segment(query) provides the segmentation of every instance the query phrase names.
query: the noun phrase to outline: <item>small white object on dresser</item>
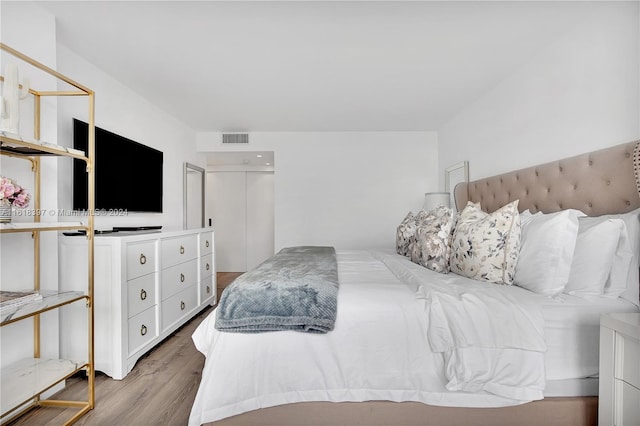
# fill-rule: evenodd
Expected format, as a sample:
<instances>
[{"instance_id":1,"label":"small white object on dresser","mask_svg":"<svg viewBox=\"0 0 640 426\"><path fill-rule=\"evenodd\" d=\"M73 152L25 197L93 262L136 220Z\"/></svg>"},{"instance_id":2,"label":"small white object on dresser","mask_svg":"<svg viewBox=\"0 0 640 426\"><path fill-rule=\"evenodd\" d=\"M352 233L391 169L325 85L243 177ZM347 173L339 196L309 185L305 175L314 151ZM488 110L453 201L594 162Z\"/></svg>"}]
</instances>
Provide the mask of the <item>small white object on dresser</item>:
<instances>
[{"instance_id":1,"label":"small white object on dresser","mask_svg":"<svg viewBox=\"0 0 640 426\"><path fill-rule=\"evenodd\" d=\"M121 232L98 235L94 238L95 254L95 304L94 309L95 369L119 380L124 378L133 368L138 359L207 306L216 304L216 282L214 256L214 234L210 227L183 231L142 233L138 232ZM80 261L86 249L86 239L73 236L59 238L60 283L69 291L79 285L86 274L86 264ZM61 352L73 357L82 354L83 348L77 343L82 341L80 336L67 336L61 343ZM60 319L62 324L72 324L83 320L76 312L69 310Z\"/></svg>"},{"instance_id":2,"label":"small white object on dresser","mask_svg":"<svg viewBox=\"0 0 640 426\"><path fill-rule=\"evenodd\" d=\"M599 397L599 425L640 425L640 313L616 313L601 315L600 326Z\"/></svg>"}]
</instances>

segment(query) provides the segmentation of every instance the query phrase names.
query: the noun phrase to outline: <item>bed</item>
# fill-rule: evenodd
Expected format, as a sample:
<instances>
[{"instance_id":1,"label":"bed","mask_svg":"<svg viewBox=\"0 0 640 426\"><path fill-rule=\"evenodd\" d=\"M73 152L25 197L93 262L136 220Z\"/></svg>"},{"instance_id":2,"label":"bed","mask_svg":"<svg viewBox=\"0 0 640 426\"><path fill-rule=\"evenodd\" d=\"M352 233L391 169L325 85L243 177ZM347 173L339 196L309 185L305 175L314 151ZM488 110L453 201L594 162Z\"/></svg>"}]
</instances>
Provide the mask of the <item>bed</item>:
<instances>
[{"instance_id":1,"label":"bed","mask_svg":"<svg viewBox=\"0 0 640 426\"><path fill-rule=\"evenodd\" d=\"M635 241L635 285L625 289L625 297L592 297L580 293L547 295L517 286L477 285L477 281L457 274L439 274L393 252L337 251L340 285L335 329L323 335L288 331L252 334L221 332L215 329L215 311L198 327L193 337L196 347L207 357L200 385L188 424L284 425L459 424L471 418L477 424L594 424L597 417L598 332L600 314L608 312L638 312L638 241ZM524 221L542 211L548 215L577 209L591 216L622 215L631 223L640 221L640 199L634 166L634 154L639 155L637 141L583 155L456 186L456 204L461 211L469 202L477 203L482 210L491 213L516 200ZM491 340L491 345L458 344L462 339L466 342L481 338ZM466 315L475 308L492 314L479 317ZM474 322L481 325L476 336L468 334ZM506 328L506 334L486 332ZM456 305L464 298L469 305Z\"/></svg>"}]
</instances>

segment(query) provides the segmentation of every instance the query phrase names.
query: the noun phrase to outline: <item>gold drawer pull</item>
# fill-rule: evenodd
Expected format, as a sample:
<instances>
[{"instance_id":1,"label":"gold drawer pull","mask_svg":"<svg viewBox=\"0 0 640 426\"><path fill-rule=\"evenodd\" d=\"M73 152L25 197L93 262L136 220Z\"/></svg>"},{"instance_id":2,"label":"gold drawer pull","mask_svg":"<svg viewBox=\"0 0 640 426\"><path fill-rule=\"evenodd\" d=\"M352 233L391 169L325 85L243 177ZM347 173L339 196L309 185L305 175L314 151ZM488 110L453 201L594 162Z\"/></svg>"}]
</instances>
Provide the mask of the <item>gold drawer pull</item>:
<instances>
[{"instance_id":1,"label":"gold drawer pull","mask_svg":"<svg viewBox=\"0 0 640 426\"><path fill-rule=\"evenodd\" d=\"M142 327L141 325L140 334L143 336L147 334L147 328L143 323Z\"/></svg>"},{"instance_id":2,"label":"gold drawer pull","mask_svg":"<svg viewBox=\"0 0 640 426\"><path fill-rule=\"evenodd\" d=\"M211 291L210 286L206 286L206 291L208 295Z\"/></svg>"},{"instance_id":3,"label":"gold drawer pull","mask_svg":"<svg viewBox=\"0 0 640 426\"><path fill-rule=\"evenodd\" d=\"M140 264L144 265L145 263L146 265L146 260L147 260L145 255L142 253L141 252L139 260Z\"/></svg>"},{"instance_id":4,"label":"gold drawer pull","mask_svg":"<svg viewBox=\"0 0 640 426\"><path fill-rule=\"evenodd\" d=\"M208 249L209 245L210 245L208 240L205 241L205 245Z\"/></svg>"},{"instance_id":5,"label":"gold drawer pull","mask_svg":"<svg viewBox=\"0 0 640 426\"><path fill-rule=\"evenodd\" d=\"M180 306L181 310L184 310L186 305L185 304L183 301L181 301Z\"/></svg>"},{"instance_id":6,"label":"gold drawer pull","mask_svg":"<svg viewBox=\"0 0 640 426\"><path fill-rule=\"evenodd\" d=\"M145 300L147 297L147 292L143 289L141 289L140 294L140 298L141 300Z\"/></svg>"},{"instance_id":7,"label":"gold drawer pull","mask_svg":"<svg viewBox=\"0 0 640 426\"><path fill-rule=\"evenodd\" d=\"M180 248L180 254L184 254L185 251L184 246L181 245Z\"/></svg>"},{"instance_id":8,"label":"gold drawer pull","mask_svg":"<svg viewBox=\"0 0 640 426\"><path fill-rule=\"evenodd\" d=\"M183 282L185 281L185 277L183 273L181 273L180 276L180 282L184 283Z\"/></svg>"},{"instance_id":9,"label":"gold drawer pull","mask_svg":"<svg viewBox=\"0 0 640 426\"><path fill-rule=\"evenodd\" d=\"M206 263L206 270L209 271L210 267L209 263Z\"/></svg>"}]
</instances>

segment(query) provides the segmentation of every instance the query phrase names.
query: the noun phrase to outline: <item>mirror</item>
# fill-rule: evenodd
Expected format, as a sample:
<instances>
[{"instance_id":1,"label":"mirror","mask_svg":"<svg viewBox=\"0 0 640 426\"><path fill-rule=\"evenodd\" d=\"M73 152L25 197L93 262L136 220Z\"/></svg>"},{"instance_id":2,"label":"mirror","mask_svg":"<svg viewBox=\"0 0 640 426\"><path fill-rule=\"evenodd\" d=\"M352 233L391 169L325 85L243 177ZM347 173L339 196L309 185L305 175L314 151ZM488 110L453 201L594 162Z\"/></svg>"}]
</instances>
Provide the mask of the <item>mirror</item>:
<instances>
[{"instance_id":1,"label":"mirror","mask_svg":"<svg viewBox=\"0 0 640 426\"><path fill-rule=\"evenodd\" d=\"M469 165L468 161L463 161L450 166L445 169L445 192L448 192L450 197L450 206L453 206L458 211L465 206L456 206L455 199L455 187L458 183L469 182Z\"/></svg>"},{"instance_id":2,"label":"mirror","mask_svg":"<svg viewBox=\"0 0 640 426\"><path fill-rule=\"evenodd\" d=\"M183 186L183 229L190 229L203 228L205 225L204 211L205 179L205 170L198 166L188 163L184 163Z\"/></svg>"}]
</instances>

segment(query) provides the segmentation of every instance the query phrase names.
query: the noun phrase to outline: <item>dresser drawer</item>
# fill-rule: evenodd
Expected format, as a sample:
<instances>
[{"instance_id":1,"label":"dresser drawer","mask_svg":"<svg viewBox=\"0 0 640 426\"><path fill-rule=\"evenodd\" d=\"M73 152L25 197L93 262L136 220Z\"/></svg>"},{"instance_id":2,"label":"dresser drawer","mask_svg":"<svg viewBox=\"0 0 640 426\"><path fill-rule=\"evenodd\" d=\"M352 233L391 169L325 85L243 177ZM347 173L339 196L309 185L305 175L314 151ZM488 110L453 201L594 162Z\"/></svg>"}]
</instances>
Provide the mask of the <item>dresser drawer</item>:
<instances>
[{"instance_id":1,"label":"dresser drawer","mask_svg":"<svg viewBox=\"0 0 640 426\"><path fill-rule=\"evenodd\" d=\"M128 305L128 318L132 317L156 304L155 299L156 278L157 274L153 273L128 281L127 285Z\"/></svg>"},{"instance_id":2,"label":"dresser drawer","mask_svg":"<svg viewBox=\"0 0 640 426\"><path fill-rule=\"evenodd\" d=\"M634 387L623 381L616 380L616 392L619 392L619 399L621 402L621 406L616 407L615 420L615 424L623 426L628 425L640 425L640 389ZM637 364L638 359L634 360Z\"/></svg>"},{"instance_id":3,"label":"dresser drawer","mask_svg":"<svg viewBox=\"0 0 640 426\"><path fill-rule=\"evenodd\" d=\"M132 243L127 244L126 249L126 260L127 280L129 280L155 271L156 263L156 256L155 249L157 244L153 241L146 241L148 242Z\"/></svg>"},{"instance_id":4,"label":"dresser drawer","mask_svg":"<svg viewBox=\"0 0 640 426\"><path fill-rule=\"evenodd\" d=\"M161 258L162 262L161 266L163 269L189 260L197 258L197 249L198 245L197 240L197 234L165 239L161 240Z\"/></svg>"},{"instance_id":5,"label":"dresser drawer","mask_svg":"<svg viewBox=\"0 0 640 426\"><path fill-rule=\"evenodd\" d=\"M157 335L156 318L156 307L154 306L127 320L128 322L128 351L129 355L133 354L143 346L154 339Z\"/></svg>"},{"instance_id":6,"label":"dresser drawer","mask_svg":"<svg viewBox=\"0 0 640 426\"><path fill-rule=\"evenodd\" d=\"M162 270L161 274L162 296L162 300L166 300L166 299L189 286L196 284L198 280L197 277L197 262L195 259L190 261L173 266Z\"/></svg>"},{"instance_id":7,"label":"dresser drawer","mask_svg":"<svg viewBox=\"0 0 640 426\"><path fill-rule=\"evenodd\" d=\"M216 289L215 285L213 283L213 278L214 277L210 276L201 281L200 286L200 304L206 303L215 303ZM213 302L211 300L213 297Z\"/></svg>"},{"instance_id":8,"label":"dresser drawer","mask_svg":"<svg viewBox=\"0 0 640 426\"><path fill-rule=\"evenodd\" d=\"M200 256L205 256L203 255L210 254L213 250L213 233L211 232L207 232L199 235L200 245Z\"/></svg>"},{"instance_id":9,"label":"dresser drawer","mask_svg":"<svg viewBox=\"0 0 640 426\"><path fill-rule=\"evenodd\" d=\"M194 284L162 302L162 326L164 331L166 329L197 307L197 285Z\"/></svg>"},{"instance_id":10,"label":"dresser drawer","mask_svg":"<svg viewBox=\"0 0 640 426\"><path fill-rule=\"evenodd\" d=\"M621 356L620 361L616 365L615 377L624 381L640 389L640 342L621 333L616 333L616 352L620 351ZM635 405L640 405L639 403Z\"/></svg>"},{"instance_id":11,"label":"dresser drawer","mask_svg":"<svg viewBox=\"0 0 640 426\"><path fill-rule=\"evenodd\" d=\"M206 278L212 275L214 271L212 259L211 255L207 255L200 258L200 278L201 280Z\"/></svg>"}]
</instances>

